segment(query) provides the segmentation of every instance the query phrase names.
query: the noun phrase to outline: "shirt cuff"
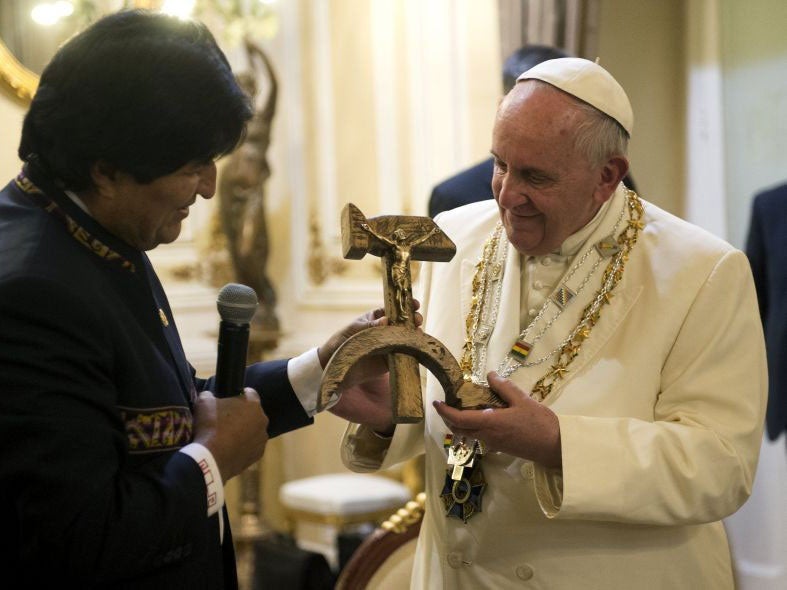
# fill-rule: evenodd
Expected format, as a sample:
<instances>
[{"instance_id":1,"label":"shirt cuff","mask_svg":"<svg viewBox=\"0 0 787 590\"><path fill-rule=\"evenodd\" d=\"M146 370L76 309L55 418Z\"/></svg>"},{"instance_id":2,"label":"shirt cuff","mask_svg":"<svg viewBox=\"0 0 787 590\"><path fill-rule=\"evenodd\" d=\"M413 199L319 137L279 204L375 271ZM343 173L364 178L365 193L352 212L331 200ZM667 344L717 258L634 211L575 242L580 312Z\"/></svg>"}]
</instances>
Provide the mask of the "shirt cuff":
<instances>
[{"instance_id":1,"label":"shirt cuff","mask_svg":"<svg viewBox=\"0 0 787 590\"><path fill-rule=\"evenodd\" d=\"M541 509L544 515L548 518L552 519L557 517L562 506L563 496L563 473L562 468L546 468L536 463L533 464L534 470L534 478L536 495Z\"/></svg>"},{"instance_id":2,"label":"shirt cuff","mask_svg":"<svg viewBox=\"0 0 787 590\"><path fill-rule=\"evenodd\" d=\"M224 495L223 484L218 467L212 454L206 447L199 443L191 443L178 450L189 456L197 463L203 474L206 486L207 502L207 516L210 517L218 513L224 504ZM220 538L223 543L223 515L219 514Z\"/></svg>"},{"instance_id":3,"label":"shirt cuff","mask_svg":"<svg viewBox=\"0 0 787 590\"><path fill-rule=\"evenodd\" d=\"M312 417L318 413L317 404L323 371L319 361L318 350L316 347L300 355L289 360L287 366L288 379L293 390L308 416ZM339 395L334 395L325 409L332 407L339 399Z\"/></svg>"}]
</instances>

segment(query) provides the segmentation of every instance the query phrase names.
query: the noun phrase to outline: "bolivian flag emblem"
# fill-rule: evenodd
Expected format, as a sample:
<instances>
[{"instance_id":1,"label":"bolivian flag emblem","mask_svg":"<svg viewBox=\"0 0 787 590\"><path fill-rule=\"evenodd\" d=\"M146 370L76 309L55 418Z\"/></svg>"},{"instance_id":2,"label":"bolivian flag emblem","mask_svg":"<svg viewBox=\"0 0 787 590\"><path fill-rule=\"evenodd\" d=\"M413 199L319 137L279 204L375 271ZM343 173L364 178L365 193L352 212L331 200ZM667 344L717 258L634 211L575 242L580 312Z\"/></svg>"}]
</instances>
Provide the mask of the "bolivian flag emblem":
<instances>
[{"instance_id":1,"label":"bolivian flag emblem","mask_svg":"<svg viewBox=\"0 0 787 590\"><path fill-rule=\"evenodd\" d=\"M523 361L526 359L532 349L532 345L524 341L517 341L512 347L511 352L518 360Z\"/></svg>"}]
</instances>

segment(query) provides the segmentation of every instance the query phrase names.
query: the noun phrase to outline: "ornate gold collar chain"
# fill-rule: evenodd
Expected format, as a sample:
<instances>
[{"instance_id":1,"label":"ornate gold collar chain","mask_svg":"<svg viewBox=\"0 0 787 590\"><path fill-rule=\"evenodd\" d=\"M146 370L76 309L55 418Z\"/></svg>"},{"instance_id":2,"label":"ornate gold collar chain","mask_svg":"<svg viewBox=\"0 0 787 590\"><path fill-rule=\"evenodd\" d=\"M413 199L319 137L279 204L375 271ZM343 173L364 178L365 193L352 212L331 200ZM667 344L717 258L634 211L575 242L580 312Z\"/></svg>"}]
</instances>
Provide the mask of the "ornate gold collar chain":
<instances>
[{"instance_id":1,"label":"ornate gold collar chain","mask_svg":"<svg viewBox=\"0 0 787 590\"><path fill-rule=\"evenodd\" d=\"M642 202L634 192L627 189L624 206L609 236L595 243L582 254L561 280L558 286L548 298L536 316L521 333L496 370L502 376L507 377L520 368L538 365L557 356L547 373L534 386L530 395L540 402L550 393L555 383L563 377L599 319L604 305L609 303L614 289L621 279L630 252L637 240L639 232L644 226ZM497 320L508 242L499 223L485 243L473 277L471 306L465 322L466 336L460 365L467 380L486 385L485 377L488 342ZM603 260L609 260L602 276L600 286L573 329L554 349L533 360L528 359L531 350L549 330L562 313L585 287ZM534 329L551 308L556 308L553 315L536 334ZM595 260L584 275L578 272L595 254ZM622 231L615 236L625 212L628 218Z\"/></svg>"}]
</instances>

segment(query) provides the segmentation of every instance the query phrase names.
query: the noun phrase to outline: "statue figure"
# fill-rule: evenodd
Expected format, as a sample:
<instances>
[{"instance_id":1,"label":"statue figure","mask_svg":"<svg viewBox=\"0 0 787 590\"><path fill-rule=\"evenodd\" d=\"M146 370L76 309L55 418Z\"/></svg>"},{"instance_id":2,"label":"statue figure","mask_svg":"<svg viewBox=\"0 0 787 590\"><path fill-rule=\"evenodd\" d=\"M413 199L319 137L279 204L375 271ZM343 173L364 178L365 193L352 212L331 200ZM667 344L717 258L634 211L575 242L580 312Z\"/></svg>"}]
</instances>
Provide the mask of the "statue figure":
<instances>
[{"instance_id":1,"label":"statue figure","mask_svg":"<svg viewBox=\"0 0 787 590\"><path fill-rule=\"evenodd\" d=\"M252 321L252 338L250 349L254 348L255 338L263 343L262 350L275 346L279 329L279 322L275 312L276 293L266 273L266 266L269 252L264 203L265 197L265 184L271 173L266 156L270 141L272 122L275 112L278 86L274 71L267 56L260 47L247 39L245 44L250 66L249 72L236 75L240 86L246 90L255 105L255 113L248 125L246 135L240 146L229 156L218 183L219 214L236 280L253 288L257 293L260 304L258 311ZM260 108L256 106L259 92L258 75L262 67L269 82L269 89L264 105Z\"/></svg>"}]
</instances>

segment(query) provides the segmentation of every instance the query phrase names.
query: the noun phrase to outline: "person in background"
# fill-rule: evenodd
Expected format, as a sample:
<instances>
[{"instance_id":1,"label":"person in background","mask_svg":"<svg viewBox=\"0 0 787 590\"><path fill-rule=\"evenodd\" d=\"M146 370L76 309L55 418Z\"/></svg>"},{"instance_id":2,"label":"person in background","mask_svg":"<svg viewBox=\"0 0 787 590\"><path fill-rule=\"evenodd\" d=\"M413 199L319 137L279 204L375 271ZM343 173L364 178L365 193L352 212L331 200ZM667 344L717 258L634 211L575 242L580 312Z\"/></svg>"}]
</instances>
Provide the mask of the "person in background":
<instances>
[{"instance_id":1,"label":"person in background","mask_svg":"<svg viewBox=\"0 0 787 590\"><path fill-rule=\"evenodd\" d=\"M237 587L233 545L223 499L223 484L262 456L268 438L312 423L315 393L326 361L344 338L364 327L384 322L380 312L370 312L334 335L326 344L297 357L248 366L244 394L226 398L214 397L214 379L200 379L186 360L168 300L145 252L176 239L194 201L214 196L217 158L235 149L252 114L248 98L237 85L227 61L207 28L200 23L137 10L109 15L65 43L46 67L24 123L18 156L25 162L21 173L0 192L0 500L2 505L0 559L3 580L13 588L181 588L213 590ZM335 408L352 415L352 391Z\"/></svg>"},{"instance_id":2,"label":"person in background","mask_svg":"<svg viewBox=\"0 0 787 590\"><path fill-rule=\"evenodd\" d=\"M745 249L750 262L758 298L760 314L765 333L769 373L769 393L766 417L768 438L775 441L787 428L787 183L758 193L753 200L750 225Z\"/></svg>"}]
</instances>

